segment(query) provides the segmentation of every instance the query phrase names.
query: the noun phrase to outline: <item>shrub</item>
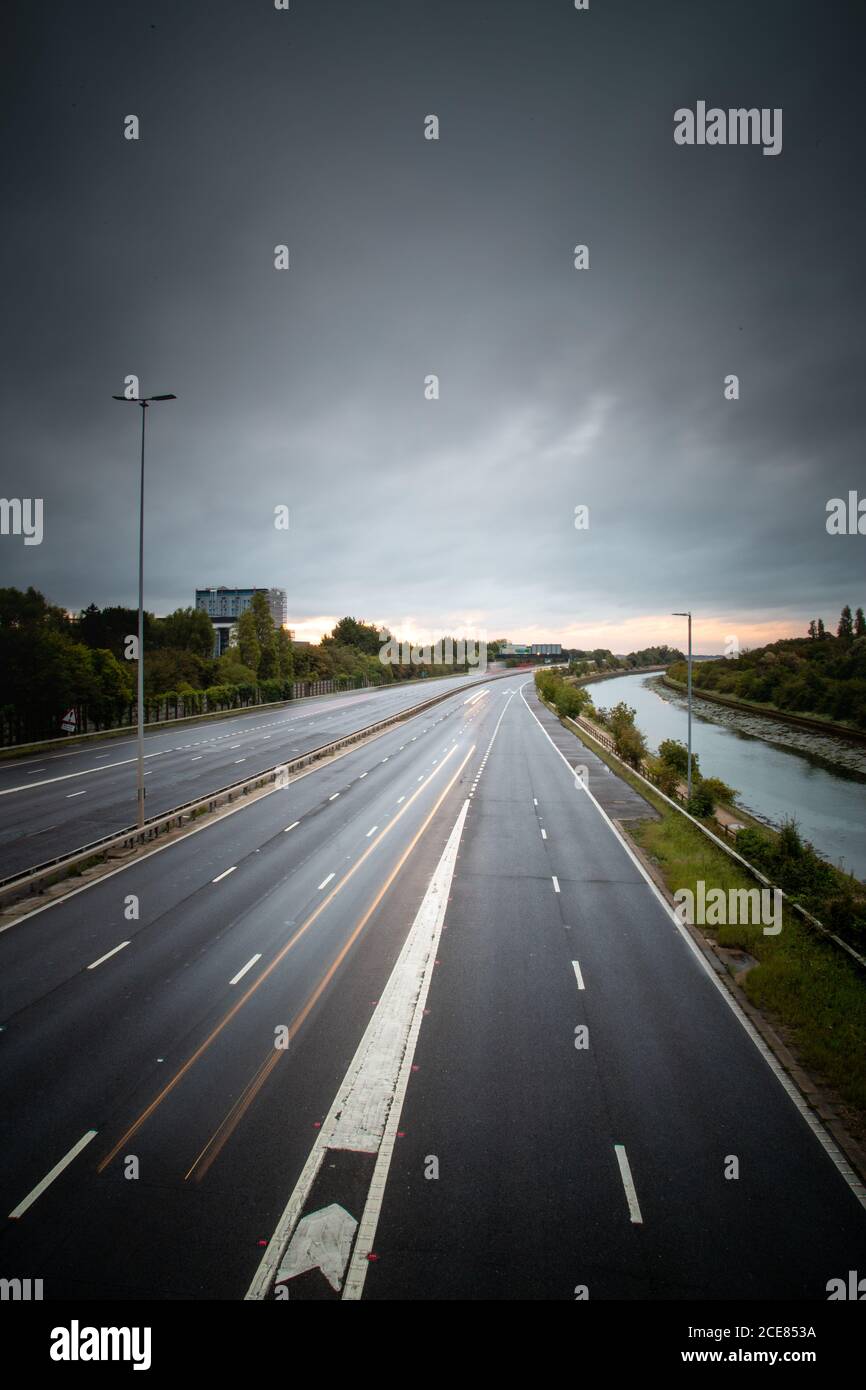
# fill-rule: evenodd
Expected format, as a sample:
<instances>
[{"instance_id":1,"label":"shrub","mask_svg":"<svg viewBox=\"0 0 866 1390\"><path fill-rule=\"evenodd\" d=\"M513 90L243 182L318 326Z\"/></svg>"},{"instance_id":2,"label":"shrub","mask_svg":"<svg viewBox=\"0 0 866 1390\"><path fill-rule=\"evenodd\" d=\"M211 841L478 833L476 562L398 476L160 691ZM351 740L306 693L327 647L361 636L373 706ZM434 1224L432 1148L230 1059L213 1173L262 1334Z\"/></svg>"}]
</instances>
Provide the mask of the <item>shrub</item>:
<instances>
[{"instance_id":1,"label":"shrub","mask_svg":"<svg viewBox=\"0 0 866 1390\"><path fill-rule=\"evenodd\" d=\"M738 793L721 779L716 777L702 778L700 785L711 797L713 804L713 809L720 803L731 805L735 802Z\"/></svg>"},{"instance_id":2,"label":"shrub","mask_svg":"<svg viewBox=\"0 0 866 1390\"><path fill-rule=\"evenodd\" d=\"M705 782L699 782L693 786L692 795L687 804L687 809L689 813L698 818L705 818L712 814L714 807L711 793L707 790Z\"/></svg>"},{"instance_id":3,"label":"shrub","mask_svg":"<svg viewBox=\"0 0 866 1390\"><path fill-rule=\"evenodd\" d=\"M658 751L659 758L677 771L683 779L687 778L688 772L688 746L679 740L667 739L660 743ZM693 779L699 775L699 766L697 754L692 753L692 773Z\"/></svg>"},{"instance_id":4,"label":"shrub","mask_svg":"<svg viewBox=\"0 0 866 1390\"><path fill-rule=\"evenodd\" d=\"M619 756L632 767L639 769L647 752L646 742L642 733L631 723L619 722L614 729L614 746Z\"/></svg>"},{"instance_id":5,"label":"shrub","mask_svg":"<svg viewBox=\"0 0 866 1390\"><path fill-rule=\"evenodd\" d=\"M647 763L647 772L650 779L662 792L671 797L675 795L680 781L680 776L673 766L659 757L650 757Z\"/></svg>"}]
</instances>

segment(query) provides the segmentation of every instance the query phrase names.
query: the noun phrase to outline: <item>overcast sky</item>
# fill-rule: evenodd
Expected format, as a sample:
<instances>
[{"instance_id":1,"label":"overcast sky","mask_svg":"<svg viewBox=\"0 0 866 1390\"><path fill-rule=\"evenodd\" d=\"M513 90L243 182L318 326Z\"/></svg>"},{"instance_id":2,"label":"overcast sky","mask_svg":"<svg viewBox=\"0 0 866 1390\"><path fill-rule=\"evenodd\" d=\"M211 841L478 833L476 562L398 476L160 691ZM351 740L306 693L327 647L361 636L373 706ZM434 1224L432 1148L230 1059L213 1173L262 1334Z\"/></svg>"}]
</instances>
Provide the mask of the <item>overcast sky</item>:
<instances>
[{"instance_id":1,"label":"overcast sky","mask_svg":"<svg viewBox=\"0 0 866 1390\"><path fill-rule=\"evenodd\" d=\"M65 607L136 601L139 409L110 400L134 372L146 393L174 391L179 399L148 411L145 603L158 614L193 601L196 585L282 585L297 635L315 637L345 612L415 635L452 629L618 649L685 637L670 609L694 609L698 650L717 650L729 632L745 643L802 630L809 617L866 602L866 537L828 537L825 503L864 482L864 352L863 5L786 0L593 0L585 13L568 0L294 0L285 12L265 0L166 0L162 3L19 4L5 44L3 496L45 498L43 544L0 535L0 584L35 585ZM674 144L674 110L697 104L783 109L783 152ZM589 245L590 269L574 270L575 244ZM726 374L739 375L740 400L724 400ZM290 269L274 269L274 247L289 245ZM139 116L140 139L124 139L124 117ZM427 374L439 375L440 399L424 399ZM423 138L427 115L439 116L440 140ZM589 530L574 529L576 505L589 506ZM278 505L290 507L290 530L273 526Z\"/></svg>"}]
</instances>

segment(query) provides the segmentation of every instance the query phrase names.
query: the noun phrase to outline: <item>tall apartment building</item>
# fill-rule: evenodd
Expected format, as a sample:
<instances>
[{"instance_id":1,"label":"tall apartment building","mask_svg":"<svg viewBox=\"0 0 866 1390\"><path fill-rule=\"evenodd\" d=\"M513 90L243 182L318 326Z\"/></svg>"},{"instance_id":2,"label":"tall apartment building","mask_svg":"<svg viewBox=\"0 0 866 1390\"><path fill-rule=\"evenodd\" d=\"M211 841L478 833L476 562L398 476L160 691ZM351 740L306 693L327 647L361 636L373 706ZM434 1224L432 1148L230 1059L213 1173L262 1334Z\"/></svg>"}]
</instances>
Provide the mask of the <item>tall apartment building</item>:
<instances>
[{"instance_id":1,"label":"tall apartment building","mask_svg":"<svg viewBox=\"0 0 866 1390\"><path fill-rule=\"evenodd\" d=\"M285 589L260 587L242 588L219 586L208 588L196 588L195 606L208 614L214 626L214 656L222 655L228 647L232 628L243 612L250 608L254 594L261 592L266 596L275 627L285 626L287 614L287 595Z\"/></svg>"}]
</instances>

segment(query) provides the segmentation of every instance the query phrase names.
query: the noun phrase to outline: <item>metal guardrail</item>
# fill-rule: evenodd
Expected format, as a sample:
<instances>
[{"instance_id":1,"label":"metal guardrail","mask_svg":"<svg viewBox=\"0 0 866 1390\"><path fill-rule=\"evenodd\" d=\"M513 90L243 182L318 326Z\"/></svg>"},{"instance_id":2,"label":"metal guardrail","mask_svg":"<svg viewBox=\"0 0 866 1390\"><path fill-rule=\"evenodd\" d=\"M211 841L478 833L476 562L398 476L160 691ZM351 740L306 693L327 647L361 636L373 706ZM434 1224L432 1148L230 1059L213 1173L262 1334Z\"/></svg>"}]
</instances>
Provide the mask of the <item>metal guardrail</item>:
<instances>
[{"instance_id":1,"label":"metal guardrail","mask_svg":"<svg viewBox=\"0 0 866 1390\"><path fill-rule=\"evenodd\" d=\"M732 847L719 838L681 805L665 793L641 772L625 762L616 752L610 740L601 737L583 720L566 716L567 722L574 724L597 742L628 771L641 780L657 795L684 816L718 847L735 860L764 887L780 894L783 902L811 928L845 952L861 969L866 970L866 958L799 904L792 900L787 893L776 885Z\"/></svg>"},{"instance_id":2,"label":"metal guardrail","mask_svg":"<svg viewBox=\"0 0 866 1390\"><path fill-rule=\"evenodd\" d=\"M17 872L0 880L0 907L19 898L39 892L59 881L87 861L105 856L112 850L144 844L171 829L173 823L180 825L201 813L215 810L218 804L227 803L273 781L285 772L289 778L292 773L339 750L420 713L466 690L512 674L507 672L464 683L458 689L440 692L434 697L307 751L295 758L281 762L252 776L216 789L199 798L179 804L161 815L147 819L142 827L130 826L102 837L53 859Z\"/></svg>"}]
</instances>

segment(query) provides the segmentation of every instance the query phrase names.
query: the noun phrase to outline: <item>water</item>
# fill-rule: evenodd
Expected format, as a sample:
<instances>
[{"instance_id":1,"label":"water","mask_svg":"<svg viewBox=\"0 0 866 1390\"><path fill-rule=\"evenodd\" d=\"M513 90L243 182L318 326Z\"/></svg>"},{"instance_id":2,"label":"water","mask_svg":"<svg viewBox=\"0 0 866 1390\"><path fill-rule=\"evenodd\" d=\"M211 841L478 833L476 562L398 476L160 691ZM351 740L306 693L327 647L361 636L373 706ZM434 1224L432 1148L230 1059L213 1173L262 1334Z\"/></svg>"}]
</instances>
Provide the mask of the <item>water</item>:
<instances>
[{"instance_id":1,"label":"water","mask_svg":"<svg viewBox=\"0 0 866 1390\"><path fill-rule=\"evenodd\" d=\"M739 792L739 804L761 820L776 826L793 814L803 835L827 858L866 880L866 746L768 718L735 711L695 699L693 705L692 741L704 776L717 775ZM608 708L623 700L636 710L636 722L654 752L664 738L687 739L687 697L665 687L658 676L638 673L590 684L587 688L597 706Z\"/></svg>"}]
</instances>

